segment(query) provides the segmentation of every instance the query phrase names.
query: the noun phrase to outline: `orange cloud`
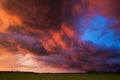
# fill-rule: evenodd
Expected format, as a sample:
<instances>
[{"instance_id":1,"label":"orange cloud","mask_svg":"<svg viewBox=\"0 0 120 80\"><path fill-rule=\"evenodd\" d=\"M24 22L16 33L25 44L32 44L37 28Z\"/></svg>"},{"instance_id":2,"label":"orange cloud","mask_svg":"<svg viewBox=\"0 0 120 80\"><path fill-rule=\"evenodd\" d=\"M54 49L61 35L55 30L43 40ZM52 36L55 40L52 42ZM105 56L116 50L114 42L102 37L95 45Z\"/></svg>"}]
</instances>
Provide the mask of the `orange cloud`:
<instances>
[{"instance_id":1,"label":"orange cloud","mask_svg":"<svg viewBox=\"0 0 120 80\"><path fill-rule=\"evenodd\" d=\"M9 26L21 25L21 21L20 20L17 16L13 15L9 15L3 8L2 5L2 1L0 1L0 32L5 32L6 30Z\"/></svg>"}]
</instances>

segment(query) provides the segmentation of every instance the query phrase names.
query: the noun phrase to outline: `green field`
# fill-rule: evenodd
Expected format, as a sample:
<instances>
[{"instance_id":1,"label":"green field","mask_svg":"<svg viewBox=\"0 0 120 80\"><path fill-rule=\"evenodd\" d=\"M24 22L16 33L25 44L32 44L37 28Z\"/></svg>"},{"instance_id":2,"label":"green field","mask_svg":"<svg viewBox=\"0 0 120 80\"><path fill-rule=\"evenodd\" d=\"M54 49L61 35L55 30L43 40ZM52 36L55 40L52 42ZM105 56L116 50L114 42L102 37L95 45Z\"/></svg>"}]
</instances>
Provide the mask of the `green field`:
<instances>
[{"instance_id":1,"label":"green field","mask_svg":"<svg viewBox=\"0 0 120 80\"><path fill-rule=\"evenodd\" d=\"M25 73L0 73L0 80L120 80L120 74L39 74Z\"/></svg>"}]
</instances>

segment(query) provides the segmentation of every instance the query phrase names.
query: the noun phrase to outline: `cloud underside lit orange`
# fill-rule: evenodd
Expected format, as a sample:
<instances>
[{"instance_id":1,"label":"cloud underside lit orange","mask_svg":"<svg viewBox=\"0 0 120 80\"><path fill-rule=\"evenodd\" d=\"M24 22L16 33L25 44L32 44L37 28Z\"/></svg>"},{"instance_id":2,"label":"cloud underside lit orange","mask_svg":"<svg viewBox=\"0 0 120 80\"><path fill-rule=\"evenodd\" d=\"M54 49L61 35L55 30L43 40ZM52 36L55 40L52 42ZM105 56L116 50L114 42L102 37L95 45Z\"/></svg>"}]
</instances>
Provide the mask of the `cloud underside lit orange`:
<instances>
[{"instance_id":1,"label":"cloud underside lit orange","mask_svg":"<svg viewBox=\"0 0 120 80\"><path fill-rule=\"evenodd\" d=\"M48 72L53 73L76 72L76 73L80 72L84 72L87 70L107 68L110 69L116 68L116 65L120 66L119 62L120 60L120 54L117 54L120 52L119 48L117 48L113 46L109 48L103 45L102 48L98 45L91 42L86 42L81 39L83 35L83 32L82 27L84 30L87 26L85 25L90 22L90 18L96 14L99 14L106 17L109 21L113 16L116 21L114 25L108 27L108 28L113 30L118 37L118 41L120 40L119 33L120 29L119 24L119 19L120 17L118 13L120 13L119 10L120 9L119 5L120 1L119 0L113 1L115 0L98 0L100 1L92 0L50 0L52 1L46 0L1 0L0 3L0 71L27 71L31 72L48 73ZM80 26L83 19L83 16L86 20L86 24L83 24L83 26ZM106 63L103 62L106 61Z\"/></svg>"}]
</instances>

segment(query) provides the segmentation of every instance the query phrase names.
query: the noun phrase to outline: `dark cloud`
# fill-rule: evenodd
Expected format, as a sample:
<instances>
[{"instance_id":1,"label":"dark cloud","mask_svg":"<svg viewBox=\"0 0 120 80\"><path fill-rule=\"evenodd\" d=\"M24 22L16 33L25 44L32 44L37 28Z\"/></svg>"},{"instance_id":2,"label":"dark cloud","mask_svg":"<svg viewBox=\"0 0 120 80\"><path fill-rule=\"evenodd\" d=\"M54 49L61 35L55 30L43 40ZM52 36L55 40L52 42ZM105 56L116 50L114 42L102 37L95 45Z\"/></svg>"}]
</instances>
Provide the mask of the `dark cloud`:
<instances>
[{"instance_id":1,"label":"dark cloud","mask_svg":"<svg viewBox=\"0 0 120 80\"><path fill-rule=\"evenodd\" d=\"M88 29L83 27L90 27L85 24L82 24L86 26L80 26L79 22L82 22L84 18L89 22L89 18L95 14L99 13L99 14L104 16L108 18L108 20L110 16L115 17L116 21L114 25L106 28L107 31L109 27L111 29L112 29L117 37L116 41L120 42L119 31L120 31L119 26L119 5L116 1L110 0L106 0L98 1L101 3L99 3L94 0L42 0L2 0L5 2L2 6L4 10L9 16L13 16L13 15L17 16L20 21L22 22L21 24L17 24L15 25L9 24L7 30L6 28L5 32L0 32L0 45L1 45L10 50L13 52L17 51L23 53L29 54L30 53L37 57L33 57L37 63L42 62L46 64L46 66L51 66L57 68L70 69L74 70L83 71L95 69L101 70L102 69L119 69L120 63L119 64L120 58L120 52L119 47L112 46L108 48L105 44L101 43L101 45L96 44L90 41L87 41L81 40L81 36L83 35L83 31L80 29ZM105 7L103 10L102 2ZM101 37L101 36L107 34L105 33L99 36ZM113 7L109 6L111 5L116 5ZM65 26L61 26L64 22ZM1 20L1 15L0 18Z\"/></svg>"},{"instance_id":2,"label":"dark cloud","mask_svg":"<svg viewBox=\"0 0 120 80\"><path fill-rule=\"evenodd\" d=\"M37 29L42 29L44 30L49 29L58 29L60 28L62 12L62 0L50 0L52 1L46 0L19 0L21 1L17 0L4 0L4 2L3 6L6 11L10 14L12 15L16 15L20 17L24 25L25 25L32 28Z\"/></svg>"}]
</instances>

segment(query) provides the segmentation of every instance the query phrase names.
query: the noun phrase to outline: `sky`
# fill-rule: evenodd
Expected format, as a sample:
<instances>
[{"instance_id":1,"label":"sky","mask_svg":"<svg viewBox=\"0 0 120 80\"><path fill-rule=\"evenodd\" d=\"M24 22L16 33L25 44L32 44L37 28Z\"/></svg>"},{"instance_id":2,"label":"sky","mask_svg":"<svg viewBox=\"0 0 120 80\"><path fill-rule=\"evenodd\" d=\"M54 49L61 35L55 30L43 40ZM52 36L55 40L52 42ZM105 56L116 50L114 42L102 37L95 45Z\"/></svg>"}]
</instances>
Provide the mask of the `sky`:
<instances>
[{"instance_id":1,"label":"sky","mask_svg":"<svg viewBox=\"0 0 120 80\"><path fill-rule=\"evenodd\" d=\"M108 70L112 71L116 70L120 70L120 5L119 7L120 1L118 0L0 0L0 71L22 71L42 73L83 73L90 70Z\"/></svg>"}]
</instances>

